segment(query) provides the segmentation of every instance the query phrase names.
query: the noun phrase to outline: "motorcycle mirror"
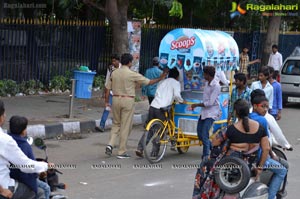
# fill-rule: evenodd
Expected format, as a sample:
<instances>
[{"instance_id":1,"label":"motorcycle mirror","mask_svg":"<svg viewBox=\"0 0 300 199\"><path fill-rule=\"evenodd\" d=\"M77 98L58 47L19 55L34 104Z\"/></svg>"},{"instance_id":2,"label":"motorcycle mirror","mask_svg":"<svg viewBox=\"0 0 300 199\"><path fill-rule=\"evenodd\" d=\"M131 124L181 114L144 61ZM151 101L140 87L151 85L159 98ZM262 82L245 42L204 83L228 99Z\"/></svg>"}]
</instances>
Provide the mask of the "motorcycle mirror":
<instances>
[{"instance_id":1,"label":"motorcycle mirror","mask_svg":"<svg viewBox=\"0 0 300 199\"><path fill-rule=\"evenodd\" d=\"M45 148L46 150L46 145L44 143L43 139L39 138L35 138L34 141L34 145L39 148L44 150Z\"/></svg>"}]
</instances>

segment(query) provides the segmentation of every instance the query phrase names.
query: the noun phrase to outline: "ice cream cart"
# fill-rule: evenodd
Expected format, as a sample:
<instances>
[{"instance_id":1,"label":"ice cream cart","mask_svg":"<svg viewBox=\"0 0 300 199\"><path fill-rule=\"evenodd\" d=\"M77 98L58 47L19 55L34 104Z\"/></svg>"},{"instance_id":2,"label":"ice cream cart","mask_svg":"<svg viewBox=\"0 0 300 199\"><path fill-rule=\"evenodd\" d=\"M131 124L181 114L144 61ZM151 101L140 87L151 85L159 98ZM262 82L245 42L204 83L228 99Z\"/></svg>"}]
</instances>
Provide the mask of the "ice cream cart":
<instances>
[{"instance_id":1,"label":"ice cream cart","mask_svg":"<svg viewBox=\"0 0 300 199\"><path fill-rule=\"evenodd\" d=\"M230 72L237 68L239 57L238 47L235 41L228 33L221 31L216 31L196 29L186 29L175 29L168 33L161 41L159 50L160 62L163 67L168 67L170 68L177 67L180 72L180 79L182 87L182 96L187 102L194 103L199 103L202 99L202 92L204 84L203 71L203 67L207 65L215 66L216 70L216 73L224 72L230 79ZM193 135L197 136L196 128L198 118L201 112L201 106L193 110L194 111L188 109L188 105L180 104L176 104L175 109L174 120L177 127L180 127L185 134ZM219 120L223 120L227 119L228 109L229 90L228 86L222 86L221 93L219 97L222 114Z\"/></svg>"},{"instance_id":2,"label":"ice cream cart","mask_svg":"<svg viewBox=\"0 0 300 199\"><path fill-rule=\"evenodd\" d=\"M164 154L166 148L166 144L170 142L173 147L175 142L178 153L186 152L190 146L203 144L198 140L197 131L197 124L199 116L201 113L201 107L198 107L193 110L189 109L191 103L200 103L203 98L203 90L205 81L203 75L203 67L208 65L216 67L216 74L225 73L230 80L231 72L238 68L239 52L238 47L234 39L227 33L222 31L218 31L180 28L181 29L175 29L166 34L161 41L159 49L160 65L165 68L172 68L176 67L179 71L180 75L179 79L181 84L182 96L189 104L176 104L171 115L171 120L161 121L157 119L151 120L147 125L146 129L152 137L151 141L147 137L144 142L146 158L152 163L160 161ZM222 126L227 124L229 93L229 86L221 86L221 93L219 97L221 114L219 120L215 122L212 132L214 132ZM150 153L153 147L158 144L157 140L160 140L158 145L163 148L159 150L163 152L157 156L153 157L146 153L148 148ZM154 143L151 147L151 142Z\"/></svg>"},{"instance_id":3,"label":"ice cream cart","mask_svg":"<svg viewBox=\"0 0 300 199\"><path fill-rule=\"evenodd\" d=\"M197 124L199 116L201 113L201 107L198 107L193 110L190 109L190 104L202 102L203 96L203 90L205 81L203 75L203 67L208 65L216 67L216 75L223 73L227 75L237 68L239 57L238 47L234 39L227 32L196 29L191 29L182 28L175 29L166 34L161 41L159 49L160 65L164 68L172 68L176 67L179 71L180 75L179 79L181 84L182 96L188 104L175 104L174 109L164 109L167 120L163 121L156 119L151 120L147 125L148 136L145 136L144 145L145 156L152 164L160 161L164 155L167 143L171 143L171 149L175 147L179 153L186 152L190 146L203 144L199 140L197 134ZM221 127L227 124L229 93L229 86L221 86L221 93L219 97L221 114L219 120L215 122L212 132L217 131ZM156 148L159 147L158 154L152 155L153 148Z\"/></svg>"},{"instance_id":4,"label":"ice cream cart","mask_svg":"<svg viewBox=\"0 0 300 199\"><path fill-rule=\"evenodd\" d=\"M222 72L227 75L227 78L230 79L230 72L237 68L239 57L239 52L237 44L230 34L222 31L218 31L195 29L187 29L183 28L170 31L161 41L159 50L160 62L163 67L168 67L170 68L177 67L180 73L180 79L182 90L182 96L187 102L194 103L198 103L202 101L202 93L205 80L203 77L203 67L208 65L216 67L216 74ZM175 125L181 129L186 135L194 136L198 137L196 131L198 118L201 112L201 106L191 111L188 104L176 104L175 106L174 119ZM220 108L222 113L220 119L216 123L226 122L228 114L229 86L222 86L219 98L220 102ZM214 129L219 128L219 125L215 125Z\"/></svg>"}]
</instances>

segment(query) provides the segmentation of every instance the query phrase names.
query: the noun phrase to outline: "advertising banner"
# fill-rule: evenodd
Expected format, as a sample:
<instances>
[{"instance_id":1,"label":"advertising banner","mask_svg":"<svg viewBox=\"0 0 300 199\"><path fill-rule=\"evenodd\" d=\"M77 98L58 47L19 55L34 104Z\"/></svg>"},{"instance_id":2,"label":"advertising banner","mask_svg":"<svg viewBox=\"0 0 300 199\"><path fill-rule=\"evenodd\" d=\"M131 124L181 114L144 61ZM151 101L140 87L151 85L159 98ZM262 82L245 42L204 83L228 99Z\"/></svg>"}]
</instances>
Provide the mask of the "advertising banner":
<instances>
[{"instance_id":1,"label":"advertising banner","mask_svg":"<svg viewBox=\"0 0 300 199\"><path fill-rule=\"evenodd\" d=\"M133 66L130 68L134 71L138 72L139 70L140 51L141 43L141 21L128 21L127 25L128 33L129 46L130 54L134 55L133 56Z\"/></svg>"}]
</instances>

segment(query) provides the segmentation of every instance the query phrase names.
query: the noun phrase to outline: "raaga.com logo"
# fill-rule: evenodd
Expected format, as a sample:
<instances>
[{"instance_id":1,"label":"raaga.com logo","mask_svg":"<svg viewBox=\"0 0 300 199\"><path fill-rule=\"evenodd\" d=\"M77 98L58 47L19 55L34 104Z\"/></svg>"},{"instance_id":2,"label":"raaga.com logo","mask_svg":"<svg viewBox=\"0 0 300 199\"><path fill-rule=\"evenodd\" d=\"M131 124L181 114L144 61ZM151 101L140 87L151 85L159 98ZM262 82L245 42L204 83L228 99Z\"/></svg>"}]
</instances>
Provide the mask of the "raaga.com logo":
<instances>
[{"instance_id":1,"label":"raaga.com logo","mask_svg":"<svg viewBox=\"0 0 300 199\"><path fill-rule=\"evenodd\" d=\"M247 13L247 11L257 11L262 12L263 15L268 16L279 16L279 15L276 14L280 14L280 16L282 16L289 16L284 14L287 14L282 12L287 11L298 11L298 4L273 4L259 4L247 3L244 1L241 2L237 4L236 2L232 2L232 6L230 12L231 12L230 17L232 19L238 16L239 16L243 15ZM274 12L274 15L267 15L263 14L267 11L270 12ZM293 16L294 16L292 12L288 15Z\"/></svg>"}]
</instances>

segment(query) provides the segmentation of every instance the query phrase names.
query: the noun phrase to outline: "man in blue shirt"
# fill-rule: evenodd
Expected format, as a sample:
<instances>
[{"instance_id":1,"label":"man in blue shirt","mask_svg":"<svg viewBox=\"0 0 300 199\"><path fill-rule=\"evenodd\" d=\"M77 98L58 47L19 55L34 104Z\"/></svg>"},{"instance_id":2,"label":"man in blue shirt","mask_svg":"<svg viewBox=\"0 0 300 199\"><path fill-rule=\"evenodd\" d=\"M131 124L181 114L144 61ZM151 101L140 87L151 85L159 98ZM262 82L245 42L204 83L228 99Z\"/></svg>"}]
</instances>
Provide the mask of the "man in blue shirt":
<instances>
[{"instance_id":1,"label":"man in blue shirt","mask_svg":"<svg viewBox=\"0 0 300 199\"><path fill-rule=\"evenodd\" d=\"M279 190L282 183L287 173L287 169L281 164L277 161L278 157L270 149L270 153L271 157L269 156L263 166L264 169L267 169L273 172L274 174L269 185L269 194L268 199L273 199L277 196L276 195ZM269 133L267 120L264 117L268 110L269 106L268 100L265 96L264 92L260 89L255 89L251 94L251 101L253 108L253 112L249 114L250 119L252 119L260 123L267 131L268 138L271 134Z\"/></svg>"},{"instance_id":2,"label":"man in blue shirt","mask_svg":"<svg viewBox=\"0 0 300 199\"><path fill-rule=\"evenodd\" d=\"M270 74L269 79L268 78L270 84L273 86L273 102L272 109L269 110L269 112L276 120L280 120L281 119L282 101L282 93L281 84L275 80L276 76L274 74L274 68L269 66L269 70Z\"/></svg>"},{"instance_id":3,"label":"man in blue shirt","mask_svg":"<svg viewBox=\"0 0 300 199\"><path fill-rule=\"evenodd\" d=\"M159 59L158 57L154 57L152 61L153 66L152 67L147 69L145 73L145 77L151 80L152 79L156 79L160 77L163 71L159 68ZM142 95L147 97L150 105L155 96L156 88L157 90L157 84L159 83L155 83L155 84L143 86L142 89Z\"/></svg>"}]
</instances>

